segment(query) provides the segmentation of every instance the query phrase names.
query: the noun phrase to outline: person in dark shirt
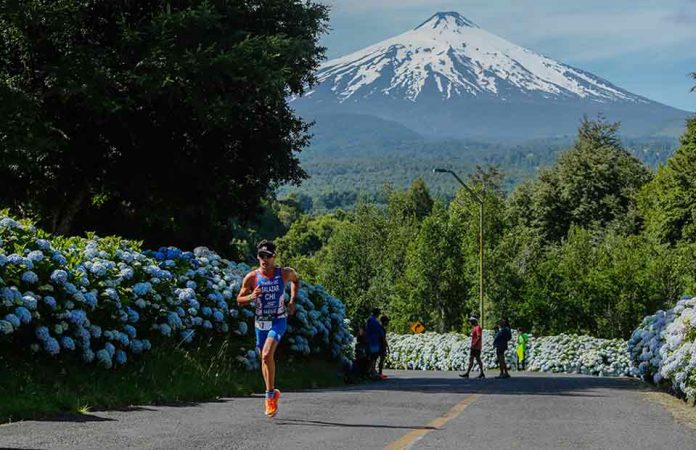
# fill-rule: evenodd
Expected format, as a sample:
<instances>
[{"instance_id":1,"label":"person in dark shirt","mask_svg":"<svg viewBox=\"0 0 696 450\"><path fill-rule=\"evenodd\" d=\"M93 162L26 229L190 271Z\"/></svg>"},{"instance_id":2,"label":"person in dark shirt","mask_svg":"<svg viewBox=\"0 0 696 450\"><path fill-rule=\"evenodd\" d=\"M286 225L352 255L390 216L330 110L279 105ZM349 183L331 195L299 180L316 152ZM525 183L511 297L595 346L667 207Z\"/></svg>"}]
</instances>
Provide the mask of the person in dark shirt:
<instances>
[{"instance_id":1,"label":"person in dark shirt","mask_svg":"<svg viewBox=\"0 0 696 450\"><path fill-rule=\"evenodd\" d=\"M505 358L505 354L508 348L508 341L512 340L512 336L508 321L502 318L499 323L500 328L497 332L494 339L493 345L496 350L496 352L500 370L500 375L495 378L510 378Z\"/></svg>"},{"instance_id":2,"label":"person in dark shirt","mask_svg":"<svg viewBox=\"0 0 696 450\"><path fill-rule=\"evenodd\" d=\"M368 344L368 352L371 363L370 374L373 379L380 379L377 373L376 367L376 363L380 353L380 348L383 336L385 335L384 329L378 319L380 312L379 308L374 308L366 324L366 332Z\"/></svg>"}]
</instances>

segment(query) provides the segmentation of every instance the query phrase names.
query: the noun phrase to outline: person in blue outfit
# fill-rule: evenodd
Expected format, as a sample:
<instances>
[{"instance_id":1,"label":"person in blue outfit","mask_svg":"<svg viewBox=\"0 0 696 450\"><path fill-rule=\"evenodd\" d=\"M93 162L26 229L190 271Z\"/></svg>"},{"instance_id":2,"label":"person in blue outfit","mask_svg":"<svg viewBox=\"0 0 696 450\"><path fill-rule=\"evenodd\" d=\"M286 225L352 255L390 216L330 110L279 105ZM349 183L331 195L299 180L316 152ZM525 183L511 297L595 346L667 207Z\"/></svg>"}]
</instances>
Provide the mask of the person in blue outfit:
<instances>
[{"instance_id":1,"label":"person in blue outfit","mask_svg":"<svg viewBox=\"0 0 696 450\"><path fill-rule=\"evenodd\" d=\"M299 288L299 280L296 271L289 267L280 267L275 264L276 247L272 241L262 240L257 247L258 269L249 272L244 279L237 299L239 306L245 306L253 302L255 306L255 324L257 349L261 355L261 368L266 387L265 414L271 418L277 414L280 391L275 388L275 352L280 341L286 330L288 313L294 314L296 296ZM290 283L290 300L286 308L285 301L285 286Z\"/></svg>"},{"instance_id":2,"label":"person in blue outfit","mask_svg":"<svg viewBox=\"0 0 696 450\"><path fill-rule=\"evenodd\" d=\"M505 354L508 348L508 342L512 339L512 335L507 319L502 319L499 323L500 328L496 332L493 344L494 348L495 348L500 370L500 375L495 378L510 378L507 365L506 363Z\"/></svg>"},{"instance_id":3,"label":"person in blue outfit","mask_svg":"<svg viewBox=\"0 0 696 450\"><path fill-rule=\"evenodd\" d=\"M367 321L366 328L366 332L368 344L368 351L371 363L371 376L375 379L379 379L376 370L376 363L380 353L381 345L386 333L384 328L378 319L380 312L379 308L374 308L370 316Z\"/></svg>"}]
</instances>

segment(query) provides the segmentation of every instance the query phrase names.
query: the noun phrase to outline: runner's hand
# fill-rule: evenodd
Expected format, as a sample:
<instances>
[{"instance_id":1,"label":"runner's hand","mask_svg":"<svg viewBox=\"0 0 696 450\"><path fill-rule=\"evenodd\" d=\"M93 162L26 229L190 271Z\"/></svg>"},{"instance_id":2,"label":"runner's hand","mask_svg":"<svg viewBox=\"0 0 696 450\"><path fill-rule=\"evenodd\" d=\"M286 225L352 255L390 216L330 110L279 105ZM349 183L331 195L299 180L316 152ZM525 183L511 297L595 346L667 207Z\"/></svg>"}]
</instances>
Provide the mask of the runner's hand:
<instances>
[{"instance_id":1,"label":"runner's hand","mask_svg":"<svg viewBox=\"0 0 696 450\"><path fill-rule=\"evenodd\" d=\"M256 287L252 293L251 295L253 300L254 300L258 299L261 295L262 294L262 290L260 286L256 286Z\"/></svg>"}]
</instances>

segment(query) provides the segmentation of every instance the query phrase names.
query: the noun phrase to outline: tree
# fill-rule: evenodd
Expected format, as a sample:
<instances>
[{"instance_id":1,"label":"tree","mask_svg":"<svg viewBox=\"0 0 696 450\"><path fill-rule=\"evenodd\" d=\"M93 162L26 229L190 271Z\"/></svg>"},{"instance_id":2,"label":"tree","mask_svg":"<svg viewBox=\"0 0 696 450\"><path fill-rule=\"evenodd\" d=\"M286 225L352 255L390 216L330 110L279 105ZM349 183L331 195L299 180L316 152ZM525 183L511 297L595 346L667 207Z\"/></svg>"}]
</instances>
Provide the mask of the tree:
<instances>
[{"instance_id":1,"label":"tree","mask_svg":"<svg viewBox=\"0 0 696 450\"><path fill-rule=\"evenodd\" d=\"M646 232L660 242L674 244L681 242L690 243L696 243L696 181L693 176L696 171L696 118L692 118L687 121L687 128L680 140L681 144L665 165L659 168L653 180L642 189L639 200L640 208L645 217Z\"/></svg>"},{"instance_id":2,"label":"tree","mask_svg":"<svg viewBox=\"0 0 696 450\"><path fill-rule=\"evenodd\" d=\"M327 6L299 0L269 0L181 1L147 0L111 2L92 0L31 0L20 2L0 0L0 176L5 187L0 193L0 202L16 213L35 217L41 226L62 235L90 230L145 239L148 244L173 243L182 245L211 244L221 247L229 241L230 220L255 217L260 203L280 183L299 183L306 175L300 167L297 154L308 142L308 126L290 110L286 99L314 82L314 72L325 50L317 44L327 20Z\"/></svg>"},{"instance_id":3,"label":"tree","mask_svg":"<svg viewBox=\"0 0 696 450\"><path fill-rule=\"evenodd\" d=\"M639 189L651 179L651 173L644 165L621 146L617 133L619 124L607 122L600 116L597 120L582 119L574 147L563 153L555 165L541 172L538 179L533 185L520 188L528 191L514 196L518 200L525 200L530 207L526 209L517 208L517 213L523 217L512 218L513 222L529 224L548 242L557 242L564 238L572 225L600 229L606 227L615 228L626 235L639 231L641 224L636 205L636 196Z\"/></svg>"}]
</instances>

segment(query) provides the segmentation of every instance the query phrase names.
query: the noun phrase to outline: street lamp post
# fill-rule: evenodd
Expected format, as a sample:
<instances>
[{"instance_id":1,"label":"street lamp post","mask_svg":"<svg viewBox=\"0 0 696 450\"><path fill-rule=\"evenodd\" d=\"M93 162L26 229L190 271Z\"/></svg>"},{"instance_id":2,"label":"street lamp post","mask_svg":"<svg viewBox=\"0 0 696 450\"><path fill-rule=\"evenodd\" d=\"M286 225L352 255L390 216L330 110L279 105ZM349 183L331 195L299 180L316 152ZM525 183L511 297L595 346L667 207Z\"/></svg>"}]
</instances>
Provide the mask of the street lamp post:
<instances>
[{"instance_id":1,"label":"street lamp post","mask_svg":"<svg viewBox=\"0 0 696 450\"><path fill-rule=\"evenodd\" d=\"M433 173L449 173L464 187L467 192L479 205L479 264L480 306L480 322L482 329L484 326L484 314L483 309L484 287L483 279L484 269L484 241L483 218L483 199L461 180L454 171L440 168L433 169Z\"/></svg>"}]
</instances>

